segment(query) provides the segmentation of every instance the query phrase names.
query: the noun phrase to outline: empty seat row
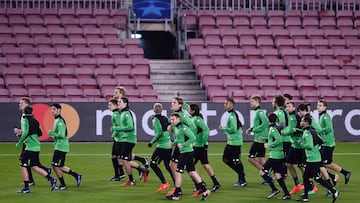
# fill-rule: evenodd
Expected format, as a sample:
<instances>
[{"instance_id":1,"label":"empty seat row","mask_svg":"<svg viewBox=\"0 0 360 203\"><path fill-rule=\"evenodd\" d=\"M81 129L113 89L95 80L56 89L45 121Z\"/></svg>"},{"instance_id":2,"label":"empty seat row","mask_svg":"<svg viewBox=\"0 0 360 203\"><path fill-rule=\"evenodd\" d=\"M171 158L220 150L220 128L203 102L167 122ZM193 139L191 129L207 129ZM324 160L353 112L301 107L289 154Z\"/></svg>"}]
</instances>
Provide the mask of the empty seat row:
<instances>
[{"instance_id":1,"label":"empty seat row","mask_svg":"<svg viewBox=\"0 0 360 203\"><path fill-rule=\"evenodd\" d=\"M72 58L66 57L58 58L54 58L50 55L46 55L41 58L37 57L29 57L25 58L19 57L0 57L0 68L6 68L2 71L14 71L17 73L21 71L25 68L59 68L63 67L72 68L89 68L93 69L100 68L119 68L128 69L138 67L145 67L149 68L149 60L144 58L137 57L131 58L84 58Z\"/></svg>"}]
</instances>

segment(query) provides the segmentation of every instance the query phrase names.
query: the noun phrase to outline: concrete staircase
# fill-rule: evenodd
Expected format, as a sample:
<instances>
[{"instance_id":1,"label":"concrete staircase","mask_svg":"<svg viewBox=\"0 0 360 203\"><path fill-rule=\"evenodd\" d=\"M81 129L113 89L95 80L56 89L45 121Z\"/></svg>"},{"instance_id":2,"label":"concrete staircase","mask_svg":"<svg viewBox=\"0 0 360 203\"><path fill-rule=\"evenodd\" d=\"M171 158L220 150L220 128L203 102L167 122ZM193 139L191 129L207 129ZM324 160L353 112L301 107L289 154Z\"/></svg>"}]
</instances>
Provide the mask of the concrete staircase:
<instances>
[{"instance_id":1,"label":"concrete staircase","mask_svg":"<svg viewBox=\"0 0 360 203\"><path fill-rule=\"evenodd\" d=\"M200 84L200 80L196 77L196 73L193 68L190 60L150 60L150 75L154 88L158 94L158 98L163 102L171 102L171 99L179 92L181 97L187 102L191 101L192 102L206 101L207 97L205 91L201 88Z\"/></svg>"}]
</instances>

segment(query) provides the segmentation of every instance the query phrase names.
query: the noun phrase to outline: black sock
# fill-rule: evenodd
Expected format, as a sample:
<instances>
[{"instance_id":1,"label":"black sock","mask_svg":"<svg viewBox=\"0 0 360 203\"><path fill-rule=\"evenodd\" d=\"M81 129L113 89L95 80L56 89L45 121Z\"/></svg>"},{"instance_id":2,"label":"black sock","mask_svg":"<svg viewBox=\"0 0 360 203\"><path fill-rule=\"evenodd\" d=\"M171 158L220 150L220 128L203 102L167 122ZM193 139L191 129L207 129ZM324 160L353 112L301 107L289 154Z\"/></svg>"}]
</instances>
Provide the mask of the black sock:
<instances>
[{"instance_id":1,"label":"black sock","mask_svg":"<svg viewBox=\"0 0 360 203\"><path fill-rule=\"evenodd\" d=\"M123 168L123 166L119 164L118 165L118 175L119 173L118 177L125 175Z\"/></svg>"},{"instance_id":2,"label":"black sock","mask_svg":"<svg viewBox=\"0 0 360 203\"><path fill-rule=\"evenodd\" d=\"M50 180L52 178L49 174L44 177L48 179L46 180Z\"/></svg>"},{"instance_id":3,"label":"black sock","mask_svg":"<svg viewBox=\"0 0 360 203\"><path fill-rule=\"evenodd\" d=\"M217 180L215 175L214 175L212 176L211 177L211 178L213 182L214 185L220 185L218 181Z\"/></svg>"},{"instance_id":4,"label":"black sock","mask_svg":"<svg viewBox=\"0 0 360 203\"><path fill-rule=\"evenodd\" d=\"M69 174L73 176L75 178L77 178L79 174L75 172L70 169L68 173Z\"/></svg>"},{"instance_id":5,"label":"black sock","mask_svg":"<svg viewBox=\"0 0 360 203\"><path fill-rule=\"evenodd\" d=\"M201 192L205 192L207 190L206 187L206 183L202 181L202 182L199 183L197 187L199 188Z\"/></svg>"},{"instance_id":6,"label":"black sock","mask_svg":"<svg viewBox=\"0 0 360 203\"><path fill-rule=\"evenodd\" d=\"M313 190L314 186L314 185L313 181L310 181L309 184L309 191Z\"/></svg>"},{"instance_id":7,"label":"black sock","mask_svg":"<svg viewBox=\"0 0 360 203\"><path fill-rule=\"evenodd\" d=\"M130 181L133 182L134 182L134 179L132 174L129 174L128 176Z\"/></svg>"},{"instance_id":8,"label":"black sock","mask_svg":"<svg viewBox=\"0 0 360 203\"><path fill-rule=\"evenodd\" d=\"M34 179L33 179L31 167L26 167L28 173L29 179L30 182L34 182Z\"/></svg>"},{"instance_id":9,"label":"black sock","mask_svg":"<svg viewBox=\"0 0 360 203\"><path fill-rule=\"evenodd\" d=\"M145 158L141 157L135 155L134 161L135 160L141 162L143 164L145 164L146 163Z\"/></svg>"},{"instance_id":10,"label":"black sock","mask_svg":"<svg viewBox=\"0 0 360 203\"><path fill-rule=\"evenodd\" d=\"M315 180L321 185L329 190L333 193L335 193L336 190L335 189L329 182L324 180L320 177L317 177Z\"/></svg>"},{"instance_id":11,"label":"black sock","mask_svg":"<svg viewBox=\"0 0 360 203\"><path fill-rule=\"evenodd\" d=\"M340 173L342 173L345 177L349 172L349 171L342 169L341 169Z\"/></svg>"},{"instance_id":12,"label":"black sock","mask_svg":"<svg viewBox=\"0 0 360 203\"><path fill-rule=\"evenodd\" d=\"M289 193L283 178L281 178L277 180L283 191L285 195L289 195Z\"/></svg>"},{"instance_id":13,"label":"black sock","mask_svg":"<svg viewBox=\"0 0 360 203\"><path fill-rule=\"evenodd\" d=\"M306 198L308 198L308 194L311 189L312 191L313 185L312 181L306 180L304 180L304 193L303 197Z\"/></svg>"},{"instance_id":14,"label":"black sock","mask_svg":"<svg viewBox=\"0 0 360 203\"><path fill-rule=\"evenodd\" d=\"M243 165L241 161L240 161L235 165L236 167L239 179L244 183L246 182L244 173L244 169Z\"/></svg>"},{"instance_id":15,"label":"black sock","mask_svg":"<svg viewBox=\"0 0 360 203\"><path fill-rule=\"evenodd\" d=\"M296 176L297 177L293 177L293 178L295 185L296 186L300 184L298 177Z\"/></svg>"},{"instance_id":16,"label":"black sock","mask_svg":"<svg viewBox=\"0 0 360 203\"><path fill-rule=\"evenodd\" d=\"M114 172L114 177L119 177L119 168L118 159L117 158L113 158L112 161Z\"/></svg>"},{"instance_id":17,"label":"black sock","mask_svg":"<svg viewBox=\"0 0 360 203\"><path fill-rule=\"evenodd\" d=\"M137 169L139 173L143 171L143 168L140 166L139 166L135 169Z\"/></svg>"},{"instance_id":18,"label":"black sock","mask_svg":"<svg viewBox=\"0 0 360 203\"><path fill-rule=\"evenodd\" d=\"M60 185L62 186L66 186L65 182L63 177L59 177Z\"/></svg>"},{"instance_id":19,"label":"black sock","mask_svg":"<svg viewBox=\"0 0 360 203\"><path fill-rule=\"evenodd\" d=\"M175 190L174 194L177 198L179 196L181 192L181 188L180 187L176 187Z\"/></svg>"},{"instance_id":20,"label":"black sock","mask_svg":"<svg viewBox=\"0 0 360 203\"><path fill-rule=\"evenodd\" d=\"M272 191L277 191L277 189L274 184L268 173L266 173L261 177L268 182L270 187L271 187Z\"/></svg>"},{"instance_id":21,"label":"black sock","mask_svg":"<svg viewBox=\"0 0 360 203\"><path fill-rule=\"evenodd\" d=\"M152 170L153 170L156 175L160 180L163 184L166 183L165 177L164 176L161 170L155 162L151 162L150 166Z\"/></svg>"},{"instance_id":22,"label":"black sock","mask_svg":"<svg viewBox=\"0 0 360 203\"><path fill-rule=\"evenodd\" d=\"M329 172L328 173L330 178L333 180L335 179L335 175Z\"/></svg>"},{"instance_id":23,"label":"black sock","mask_svg":"<svg viewBox=\"0 0 360 203\"><path fill-rule=\"evenodd\" d=\"M29 181L24 181L24 186L25 188L29 188Z\"/></svg>"}]
</instances>

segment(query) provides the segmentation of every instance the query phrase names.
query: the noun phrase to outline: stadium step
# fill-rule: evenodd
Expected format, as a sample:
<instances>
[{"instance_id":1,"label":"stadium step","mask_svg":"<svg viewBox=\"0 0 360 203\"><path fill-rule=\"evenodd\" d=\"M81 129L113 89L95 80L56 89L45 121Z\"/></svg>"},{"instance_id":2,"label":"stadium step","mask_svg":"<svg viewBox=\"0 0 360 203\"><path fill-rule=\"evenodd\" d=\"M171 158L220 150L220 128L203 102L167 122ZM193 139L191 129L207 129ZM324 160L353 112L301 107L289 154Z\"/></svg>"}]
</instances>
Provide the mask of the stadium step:
<instances>
[{"instance_id":1,"label":"stadium step","mask_svg":"<svg viewBox=\"0 0 360 203\"><path fill-rule=\"evenodd\" d=\"M150 60L150 74L154 89L156 90L159 99L164 102L169 102L179 91L181 98L182 96L186 101L206 101L207 99L205 91L201 88L200 84L200 80L196 77L196 73L193 68L190 60Z\"/></svg>"}]
</instances>

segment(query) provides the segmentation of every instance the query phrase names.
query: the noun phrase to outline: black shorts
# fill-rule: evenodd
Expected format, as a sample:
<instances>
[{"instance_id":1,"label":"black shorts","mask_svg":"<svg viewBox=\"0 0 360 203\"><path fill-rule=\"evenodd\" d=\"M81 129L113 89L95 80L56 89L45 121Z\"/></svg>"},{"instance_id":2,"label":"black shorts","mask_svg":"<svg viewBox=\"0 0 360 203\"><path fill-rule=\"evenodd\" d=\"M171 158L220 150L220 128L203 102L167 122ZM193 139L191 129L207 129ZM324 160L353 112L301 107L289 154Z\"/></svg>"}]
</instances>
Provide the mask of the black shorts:
<instances>
[{"instance_id":1,"label":"black shorts","mask_svg":"<svg viewBox=\"0 0 360 203\"><path fill-rule=\"evenodd\" d=\"M249 151L249 153L248 157L250 158L261 157L265 157L265 150L264 143L253 142Z\"/></svg>"},{"instance_id":2,"label":"black shorts","mask_svg":"<svg viewBox=\"0 0 360 203\"><path fill-rule=\"evenodd\" d=\"M320 162L308 162L305 164L304 179L307 178L305 179L314 178L320 176L320 167L323 167L323 164Z\"/></svg>"},{"instance_id":3,"label":"black shorts","mask_svg":"<svg viewBox=\"0 0 360 203\"><path fill-rule=\"evenodd\" d=\"M195 171L195 168L193 160L194 155L193 152L189 152L181 154L180 155L179 160L176 171L180 173L183 173L185 170L185 168L188 172Z\"/></svg>"},{"instance_id":4,"label":"black shorts","mask_svg":"<svg viewBox=\"0 0 360 203\"><path fill-rule=\"evenodd\" d=\"M132 157L132 151L135 145L134 143L122 142L120 142L120 146L121 150L120 154L120 158L124 160L131 161Z\"/></svg>"},{"instance_id":5,"label":"black shorts","mask_svg":"<svg viewBox=\"0 0 360 203\"><path fill-rule=\"evenodd\" d=\"M323 164L328 165L326 164L331 164L333 161L333 152L335 148L335 147L322 146L321 149L321 155Z\"/></svg>"},{"instance_id":6,"label":"black shorts","mask_svg":"<svg viewBox=\"0 0 360 203\"><path fill-rule=\"evenodd\" d=\"M39 159L39 152L29 151L26 150L22 153L20 162L21 160L20 166L26 167L39 166L41 165Z\"/></svg>"},{"instance_id":7,"label":"black shorts","mask_svg":"<svg viewBox=\"0 0 360 203\"><path fill-rule=\"evenodd\" d=\"M233 161L237 161L240 160L241 150L241 146L226 145L225 149L224 150L223 156L223 160Z\"/></svg>"},{"instance_id":8,"label":"black shorts","mask_svg":"<svg viewBox=\"0 0 360 203\"><path fill-rule=\"evenodd\" d=\"M263 171L270 171L271 168L274 172L274 173L278 173L282 175L284 175L286 172L286 167L284 161L284 159L273 159L269 158L265 163L263 166Z\"/></svg>"},{"instance_id":9,"label":"black shorts","mask_svg":"<svg viewBox=\"0 0 360 203\"><path fill-rule=\"evenodd\" d=\"M193 147L194 151L194 164L196 164L200 159L200 163L203 164L209 164L208 157L208 148L206 147Z\"/></svg>"},{"instance_id":10,"label":"black shorts","mask_svg":"<svg viewBox=\"0 0 360 203\"><path fill-rule=\"evenodd\" d=\"M121 148L122 144L119 142L114 142L113 144L112 151L112 155L116 156L120 156L121 154Z\"/></svg>"},{"instance_id":11,"label":"black shorts","mask_svg":"<svg viewBox=\"0 0 360 203\"><path fill-rule=\"evenodd\" d=\"M298 164L300 167L300 164L304 164L306 162L306 158L305 151L304 149L299 149L291 147L290 148L288 154L288 155L285 162L287 163L294 164Z\"/></svg>"},{"instance_id":12,"label":"black shorts","mask_svg":"<svg viewBox=\"0 0 360 203\"><path fill-rule=\"evenodd\" d=\"M59 167L63 167L65 165L66 153L67 152L58 151L60 150L55 150L53 154L52 165L52 166Z\"/></svg>"},{"instance_id":13,"label":"black shorts","mask_svg":"<svg viewBox=\"0 0 360 203\"><path fill-rule=\"evenodd\" d=\"M156 148L152 155L151 160L151 162L153 162L157 164L160 164L162 160L163 161L165 162L163 163L169 163L169 162L171 159L171 149Z\"/></svg>"},{"instance_id":14,"label":"black shorts","mask_svg":"<svg viewBox=\"0 0 360 203\"><path fill-rule=\"evenodd\" d=\"M179 148L176 146L175 146L172 152L171 158L171 162L172 161L176 163L178 163L179 162L180 152Z\"/></svg>"},{"instance_id":15,"label":"black shorts","mask_svg":"<svg viewBox=\"0 0 360 203\"><path fill-rule=\"evenodd\" d=\"M291 142L283 142L283 151L286 159L287 155L288 157L288 153L289 151L291 146Z\"/></svg>"}]
</instances>

